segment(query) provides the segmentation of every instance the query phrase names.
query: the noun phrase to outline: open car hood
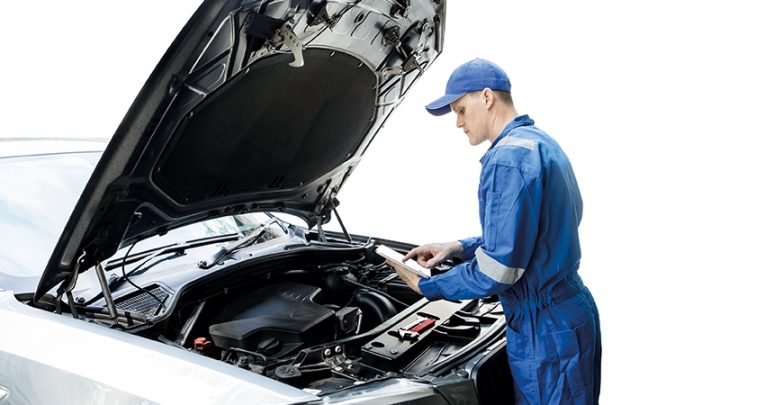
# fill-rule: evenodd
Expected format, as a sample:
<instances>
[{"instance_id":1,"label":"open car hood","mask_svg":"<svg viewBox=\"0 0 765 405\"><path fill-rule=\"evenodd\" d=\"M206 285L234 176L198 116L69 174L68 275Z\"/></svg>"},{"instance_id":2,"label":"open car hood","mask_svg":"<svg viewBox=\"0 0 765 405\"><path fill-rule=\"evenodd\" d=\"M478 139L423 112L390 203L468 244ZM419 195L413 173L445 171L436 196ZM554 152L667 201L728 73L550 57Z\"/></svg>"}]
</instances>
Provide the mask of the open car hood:
<instances>
[{"instance_id":1,"label":"open car hood","mask_svg":"<svg viewBox=\"0 0 765 405\"><path fill-rule=\"evenodd\" d=\"M112 256L120 246L187 224L219 216L256 211L282 211L304 218L310 226L327 221L338 191L392 110L442 50L444 0L369 0L355 1L291 0L236 1L212 0L204 2L178 35L145 84L113 136L75 208L55 248L37 288L35 300L76 273Z\"/></svg>"}]
</instances>

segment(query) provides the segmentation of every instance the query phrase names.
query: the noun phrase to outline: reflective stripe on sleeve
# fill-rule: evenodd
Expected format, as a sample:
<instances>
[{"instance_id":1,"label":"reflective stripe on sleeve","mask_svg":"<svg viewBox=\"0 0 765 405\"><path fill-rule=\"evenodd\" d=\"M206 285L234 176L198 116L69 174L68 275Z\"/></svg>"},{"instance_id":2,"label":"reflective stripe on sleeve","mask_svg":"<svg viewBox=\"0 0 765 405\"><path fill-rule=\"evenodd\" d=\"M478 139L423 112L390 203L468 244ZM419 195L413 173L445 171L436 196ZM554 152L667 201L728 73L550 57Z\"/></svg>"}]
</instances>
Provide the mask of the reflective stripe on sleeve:
<instances>
[{"instance_id":1,"label":"reflective stripe on sleeve","mask_svg":"<svg viewBox=\"0 0 765 405\"><path fill-rule=\"evenodd\" d=\"M493 280L500 283L511 285L518 281L526 270L522 268L509 267L502 264L497 261L484 252L482 248L479 247L475 253L479 268L480 271Z\"/></svg>"},{"instance_id":2,"label":"reflective stripe on sleeve","mask_svg":"<svg viewBox=\"0 0 765 405\"><path fill-rule=\"evenodd\" d=\"M532 140L528 139L520 138L516 137L506 136L498 142L496 146L517 146L522 147L529 150L534 150L536 146L536 142Z\"/></svg>"}]
</instances>

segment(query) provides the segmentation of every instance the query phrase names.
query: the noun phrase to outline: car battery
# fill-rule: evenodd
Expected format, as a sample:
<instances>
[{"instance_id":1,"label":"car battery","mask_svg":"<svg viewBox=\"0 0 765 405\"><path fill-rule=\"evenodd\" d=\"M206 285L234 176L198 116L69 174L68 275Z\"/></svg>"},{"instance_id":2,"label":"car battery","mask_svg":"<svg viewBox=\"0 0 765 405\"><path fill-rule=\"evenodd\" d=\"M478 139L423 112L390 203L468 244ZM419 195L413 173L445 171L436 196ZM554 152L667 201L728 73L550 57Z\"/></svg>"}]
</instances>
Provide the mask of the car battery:
<instances>
[{"instance_id":1,"label":"car battery","mask_svg":"<svg viewBox=\"0 0 765 405\"><path fill-rule=\"evenodd\" d=\"M425 349L417 346L427 345L427 337L437 328L465 306L465 303L442 300L430 302L414 313L403 319L362 347L362 358L365 364L383 369L401 369Z\"/></svg>"}]
</instances>

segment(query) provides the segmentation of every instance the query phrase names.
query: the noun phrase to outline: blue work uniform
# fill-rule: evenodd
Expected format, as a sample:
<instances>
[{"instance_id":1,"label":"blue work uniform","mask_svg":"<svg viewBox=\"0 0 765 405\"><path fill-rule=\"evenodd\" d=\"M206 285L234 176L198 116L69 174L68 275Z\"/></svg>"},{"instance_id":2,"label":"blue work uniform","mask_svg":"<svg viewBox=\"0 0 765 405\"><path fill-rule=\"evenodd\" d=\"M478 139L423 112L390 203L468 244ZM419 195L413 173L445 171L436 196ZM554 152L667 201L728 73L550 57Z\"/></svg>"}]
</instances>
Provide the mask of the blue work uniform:
<instances>
[{"instance_id":1,"label":"blue work uniform","mask_svg":"<svg viewBox=\"0 0 765 405\"><path fill-rule=\"evenodd\" d=\"M568 158L553 139L535 126L532 119L525 115L517 117L504 128L481 160L482 166L479 190L479 202L482 236L461 240L464 262L443 274L419 281L419 289L428 299L473 299L497 294L507 320L507 352L514 383L516 404L597 404L600 387L600 361L601 353L599 319L595 302L577 272L581 255L577 229L582 215L582 202L578 186Z\"/></svg>"}]
</instances>

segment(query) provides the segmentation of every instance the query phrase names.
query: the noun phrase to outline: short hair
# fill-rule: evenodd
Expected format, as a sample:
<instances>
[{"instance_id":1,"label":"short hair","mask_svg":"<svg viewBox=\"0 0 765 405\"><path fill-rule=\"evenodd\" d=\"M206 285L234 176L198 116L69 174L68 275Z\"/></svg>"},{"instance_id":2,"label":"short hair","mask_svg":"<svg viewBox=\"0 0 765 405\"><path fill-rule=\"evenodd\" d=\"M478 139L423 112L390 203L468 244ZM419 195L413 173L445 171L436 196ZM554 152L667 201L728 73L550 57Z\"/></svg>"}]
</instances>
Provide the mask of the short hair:
<instances>
[{"instance_id":1,"label":"short hair","mask_svg":"<svg viewBox=\"0 0 765 405\"><path fill-rule=\"evenodd\" d=\"M507 91L503 91L493 90L493 91L497 96L497 98L505 104L509 106L513 106L513 102L512 98L511 93Z\"/></svg>"}]
</instances>

